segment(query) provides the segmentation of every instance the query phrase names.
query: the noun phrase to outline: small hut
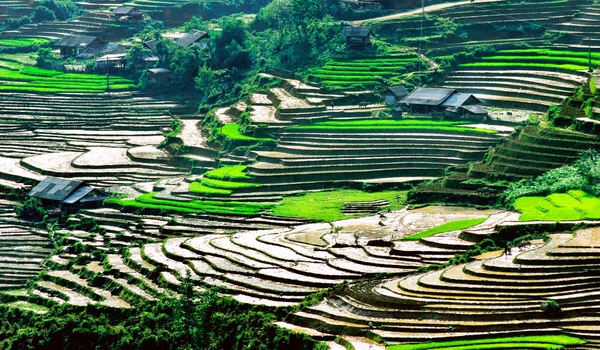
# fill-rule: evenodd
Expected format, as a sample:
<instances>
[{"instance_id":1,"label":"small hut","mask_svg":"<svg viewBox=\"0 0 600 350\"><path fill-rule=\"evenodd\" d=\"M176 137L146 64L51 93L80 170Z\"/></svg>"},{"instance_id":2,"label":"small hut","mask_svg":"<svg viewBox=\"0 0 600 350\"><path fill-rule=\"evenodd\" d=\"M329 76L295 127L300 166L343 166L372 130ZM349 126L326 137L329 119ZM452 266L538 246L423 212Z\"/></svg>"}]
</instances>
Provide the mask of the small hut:
<instances>
[{"instance_id":1,"label":"small hut","mask_svg":"<svg viewBox=\"0 0 600 350\"><path fill-rule=\"evenodd\" d=\"M343 30L343 35L346 39L346 44L349 49L359 50L363 50L371 46L371 42L370 37L371 28L364 26L357 26L359 27L351 26L346 26Z\"/></svg>"},{"instance_id":2,"label":"small hut","mask_svg":"<svg viewBox=\"0 0 600 350\"><path fill-rule=\"evenodd\" d=\"M399 104L409 93L404 86L400 85L396 86L393 86L388 88L387 93L385 97L386 104L392 106L398 106Z\"/></svg>"},{"instance_id":3,"label":"small hut","mask_svg":"<svg viewBox=\"0 0 600 350\"><path fill-rule=\"evenodd\" d=\"M58 211L73 212L80 208L88 208L97 207L101 205L103 201L110 197L106 194L82 182L71 180L51 177L47 177L32 189L27 196L36 198L46 207L52 207Z\"/></svg>"},{"instance_id":4,"label":"small hut","mask_svg":"<svg viewBox=\"0 0 600 350\"><path fill-rule=\"evenodd\" d=\"M192 30L183 37L176 41L176 45L180 47L189 47L194 45L198 45L204 48L209 48L209 44L208 41L203 41L203 39L207 39L211 37L208 33L198 30Z\"/></svg>"},{"instance_id":5,"label":"small hut","mask_svg":"<svg viewBox=\"0 0 600 350\"><path fill-rule=\"evenodd\" d=\"M105 43L96 37L94 36L83 36L67 35L54 44L54 46L60 49L60 53L63 58L68 57L75 57L79 56L85 52L90 51L100 50Z\"/></svg>"},{"instance_id":6,"label":"small hut","mask_svg":"<svg viewBox=\"0 0 600 350\"><path fill-rule=\"evenodd\" d=\"M115 9L114 9L112 13L116 20L123 21L133 20L137 21L143 19L143 15L141 11L138 9L134 7L124 6L120 6Z\"/></svg>"}]
</instances>

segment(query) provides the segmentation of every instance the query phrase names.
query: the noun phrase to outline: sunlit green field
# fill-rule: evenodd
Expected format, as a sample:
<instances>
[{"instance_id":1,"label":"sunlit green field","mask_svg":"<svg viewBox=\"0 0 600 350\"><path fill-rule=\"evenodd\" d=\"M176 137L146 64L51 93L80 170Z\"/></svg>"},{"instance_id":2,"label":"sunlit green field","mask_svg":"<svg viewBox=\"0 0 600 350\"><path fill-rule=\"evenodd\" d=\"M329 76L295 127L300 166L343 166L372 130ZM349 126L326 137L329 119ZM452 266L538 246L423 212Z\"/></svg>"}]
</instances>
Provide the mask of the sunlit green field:
<instances>
[{"instance_id":1,"label":"sunlit green field","mask_svg":"<svg viewBox=\"0 0 600 350\"><path fill-rule=\"evenodd\" d=\"M579 190L573 190L566 193L557 193L545 197L535 196L529 196L518 198L514 204L514 208L518 211L522 213L520 221L535 221L539 220L558 221L578 220L587 219L600 219L600 198L591 195Z\"/></svg>"}]
</instances>

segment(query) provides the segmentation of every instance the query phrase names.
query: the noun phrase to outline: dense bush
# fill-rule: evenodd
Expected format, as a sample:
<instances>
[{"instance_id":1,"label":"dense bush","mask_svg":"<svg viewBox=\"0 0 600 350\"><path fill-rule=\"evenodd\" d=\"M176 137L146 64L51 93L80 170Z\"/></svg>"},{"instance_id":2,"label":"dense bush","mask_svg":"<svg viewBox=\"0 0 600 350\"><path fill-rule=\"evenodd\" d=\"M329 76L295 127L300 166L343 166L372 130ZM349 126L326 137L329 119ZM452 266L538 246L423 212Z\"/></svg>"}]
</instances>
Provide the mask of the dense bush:
<instances>
[{"instance_id":1,"label":"dense bush","mask_svg":"<svg viewBox=\"0 0 600 350\"><path fill-rule=\"evenodd\" d=\"M284 317L290 310L276 310L277 316L262 309L241 304L233 299L219 297L215 290L210 290L200 294L195 292L191 283L185 282L182 287L179 299L165 297L154 303L141 303L133 309L117 310L100 306L89 306L83 309L66 305L54 307L48 314L39 315L4 306L0 307L3 322L0 323L0 348L5 349L188 349L262 349L266 350L277 349L320 350L328 348L314 341L307 335L292 332L278 327L272 323L275 319Z\"/></svg>"},{"instance_id":2,"label":"dense bush","mask_svg":"<svg viewBox=\"0 0 600 350\"><path fill-rule=\"evenodd\" d=\"M600 195L600 158L597 150L588 150L582 154L581 158L571 165L567 165L547 172L534 179L526 179L512 184L502 195L502 199L505 203L511 205L518 197L535 195L538 196L545 196L554 193L560 193L576 189L583 190L594 195Z\"/></svg>"},{"instance_id":3,"label":"dense bush","mask_svg":"<svg viewBox=\"0 0 600 350\"><path fill-rule=\"evenodd\" d=\"M31 197L25 201L22 205L18 205L15 209L18 216L26 220L37 221L42 221L47 214L47 212L42 205L39 204L36 198Z\"/></svg>"}]
</instances>

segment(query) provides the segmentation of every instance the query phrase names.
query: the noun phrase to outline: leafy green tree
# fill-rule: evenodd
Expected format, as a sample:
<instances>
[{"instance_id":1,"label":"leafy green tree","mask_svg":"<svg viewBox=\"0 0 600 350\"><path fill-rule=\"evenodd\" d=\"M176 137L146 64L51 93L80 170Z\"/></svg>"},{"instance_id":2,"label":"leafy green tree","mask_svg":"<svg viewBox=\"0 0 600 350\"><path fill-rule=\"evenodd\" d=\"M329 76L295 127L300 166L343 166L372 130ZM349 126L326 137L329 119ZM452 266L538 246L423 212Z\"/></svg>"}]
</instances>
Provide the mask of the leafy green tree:
<instances>
[{"instance_id":1,"label":"leafy green tree","mask_svg":"<svg viewBox=\"0 0 600 350\"><path fill-rule=\"evenodd\" d=\"M42 221L47 214L47 212L41 204L39 204L36 198L32 197L28 199L22 204L17 206L15 210L18 216L26 220L38 221Z\"/></svg>"}]
</instances>

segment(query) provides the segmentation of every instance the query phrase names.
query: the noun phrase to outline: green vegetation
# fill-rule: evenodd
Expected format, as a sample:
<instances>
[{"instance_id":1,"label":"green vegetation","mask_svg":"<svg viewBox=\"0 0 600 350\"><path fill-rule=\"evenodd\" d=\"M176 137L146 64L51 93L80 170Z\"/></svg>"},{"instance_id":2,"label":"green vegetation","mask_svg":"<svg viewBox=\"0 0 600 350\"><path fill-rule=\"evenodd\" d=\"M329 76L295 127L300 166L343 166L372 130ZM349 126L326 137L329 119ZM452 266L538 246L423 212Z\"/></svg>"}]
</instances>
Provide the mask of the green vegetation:
<instances>
[{"instance_id":1,"label":"green vegetation","mask_svg":"<svg viewBox=\"0 0 600 350\"><path fill-rule=\"evenodd\" d=\"M207 213L220 214L243 215L256 215L272 208L272 204L256 203L233 202L225 201L199 200L194 200L186 202L160 199L153 198L156 193L148 193L138 197L134 200L109 199L107 202L121 205L126 207L152 209L191 213Z\"/></svg>"},{"instance_id":2,"label":"green vegetation","mask_svg":"<svg viewBox=\"0 0 600 350\"><path fill-rule=\"evenodd\" d=\"M242 165L236 165L232 166L226 166L211 170L205 173L204 176L208 178L220 180L224 180L233 179L231 180L240 179L248 179L252 178L245 172L248 166Z\"/></svg>"},{"instance_id":3,"label":"green vegetation","mask_svg":"<svg viewBox=\"0 0 600 350\"><path fill-rule=\"evenodd\" d=\"M596 196L600 195L600 162L598 162L600 156L596 150L588 150L581 155L580 159L575 162L571 165L566 165L549 171L534 179L527 179L511 184L507 190L502 195L504 201L508 206L520 197L527 196L545 196L553 193L564 192L571 190L582 190Z\"/></svg>"},{"instance_id":4,"label":"green vegetation","mask_svg":"<svg viewBox=\"0 0 600 350\"><path fill-rule=\"evenodd\" d=\"M244 180L253 179L245 171L247 167L243 165L238 165L236 166L228 166L215 169L204 174L203 178L190 184L189 191L197 193L201 193L209 196L212 195L228 195L232 193L232 190L246 188L257 187L261 185L250 182L234 181L231 180Z\"/></svg>"},{"instance_id":5,"label":"green vegetation","mask_svg":"<svg viewBox=\"0 0 600 350\"><path fill-rule=\"evenodd\" d=\"M47 212L44 208L38 201L36 198L30 197L22 204L17 206L15 209L16 214L21 218L26 220L37 221L42 221L47 214Z\"/></svg>"},{"instance_id":6,"label":"green vegetation","mask_svg":"<svg viewBox=\"0 0 600 350\"><path fill-rule=\"evenodd\" d=\"M402 77L408 73L417 69L419 59L414 52L407 52L405 53L397 53L382 55L375 55L354 59L340 59L330 61L322 67L311 70L308 78L314 81L331 86L355 86L359 88L379 86L388 83L388 80L392 79L394 83L400 83Z\"/></svg>"},{"instance_id":7,"label":"green vegetation","mask_svg":"<svg viewBox=\"0 0 600 350\"><path fill-rule=\"evenodd\" d=\"M540 335L536 336L526 336L464 340L449 341L443 342L434 342L418 344L394 345L388 347L387 350L426 350L441 349L454 350L489 349L564 349L564 346L585 344L584 340L574 337L566 335Z\"/></svg>"},{"instance_id":8,"label":"green vegetation","mask_svg":"<svg viewBox=\"0 0 600 350\"><path fill-rule=\"evenodd\" d=\"M51 42L49 39L39 38L21 38L19 39L4 39L0 40L0 47L11 48L23 48L28 47L45 45Z\"/></svg>"},{"instance_id":9,"label":"green vegetation","mask_svg":"<svg viewBox=\"0 0 600 350\"><path fill-rule=\"evenodd\" d=\"M0 311L3 321L0 325L0 349L78 349L100 347L107 350L126 349L158 349L162 350L179 349L193 350L216 349L250 349L269 350L273 349L324 350L326 346L313 340L307 335L293 332L276 326L273 321L286 315L293 309L269 311L264 308L241 304L230 297L219 297L216 290L209 290L200 294L194 291L192 283L186 280L179 291L182 298L164 297L154 302L141 302L133 309L110 309L95 305L83 308L66 305L53 307L46 314L38 314L25 310L29 305L21 303L17 305L21 307L0 306Z\"/></svg>"},{"instance_id":10,"label":"green vegetation","mask_svg":"<svg viewBox=\"0 0 600 350\"><path fill-rule=\"evenodd\" d=\"M402 237L402 240L413 240L417 241L423 238L431 236L440 233L448 232L452 231L461 230L477 225L485 221L488 218L484 217L483 218L479 218L463 220L452 221L430 229L414 234L408 236Z\"/></svg>"},{"instance_id":11,"label":"green vegetation","mask_svg":"<svg viewBox=\"0 0 600 350\"><path fill-rule=\"evenodd\" d=\"M498 133L494 130L477 128L463 127L461 122L439 121L415 120L406 119L400 120L382 120L374 119L372 120L342 121L318 122L312 125L300 126L293 126L289 129L300 130L391 130L436 130L440 131L482 133L493 134Z\"/></svg>"},{"instance_id":12,"label":"green vegetation","mask_svg":"<svg viewBox=\"0 0 600 350\"><path fill-rule=\"evenodd\" d=\"M259 138L248 136L241 134L239 129L239 125L234 123L230 123L225 125L221 129L221 133L229 140L235 141L258 142L275 142L272 138Z\"/></svg>"},{"instance_id":13,"label":"green vegetation","mask_svg":"<svg viewBox=\"0 0 600 350\"><path fill-rule=\"evenodd\" d=\"M2 55L0 58L0 80L4 81L0 86L0 91L30 92L45 93L65 93L69 92L86 93L100 93L106 91L106 75L68 73L28 66L23 64L19 58L12 55ZM111 91L132 90L135 86L131 80L116 76L110 76L110 87Z\"/></svg>"},{"instance_id":14,"label":"green vegetation","mask_svg":"<svg viewBox=\"0 0 600 350\"><path fill-rule=\"evenodd\" d=\"M399 191L367 192L356 190L336 190L334 191L316 192L308 193L298 196L292 196L284 197L283 203L272 210L273 215L279 216L299 218L306 218L318 221L333 221L352 217L341 213L345 202L356 202L380 200L387 200L390 204L390 210L399 210L406 200L406 191Z\"/></svg>"},{"instance_id":15,"label":"green vegetation","mask_svg":"<svg viewBox=\"0 0 600 350\"><path fill-rule=\"evenodd\" d=\"M545 197L531 196L518 198L514 203L514 208L521 213L520 221L534 221L538 220L561 221L591 219L600 219L600 198L591 195L580 190L572 190L565 193L556 193Z\"/></svg>"}]
</instances>

